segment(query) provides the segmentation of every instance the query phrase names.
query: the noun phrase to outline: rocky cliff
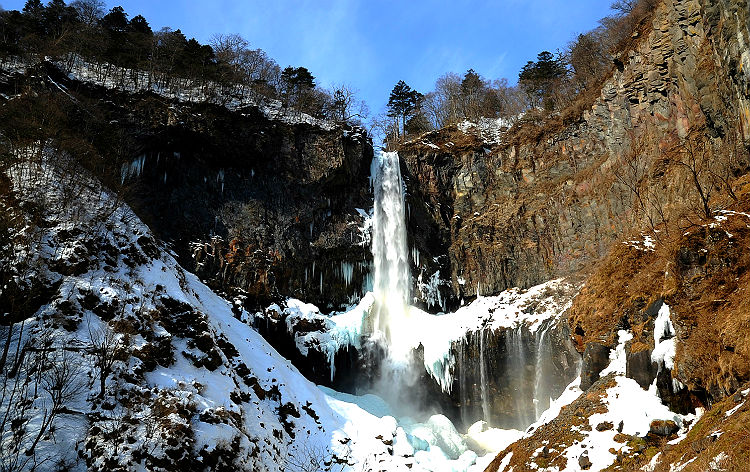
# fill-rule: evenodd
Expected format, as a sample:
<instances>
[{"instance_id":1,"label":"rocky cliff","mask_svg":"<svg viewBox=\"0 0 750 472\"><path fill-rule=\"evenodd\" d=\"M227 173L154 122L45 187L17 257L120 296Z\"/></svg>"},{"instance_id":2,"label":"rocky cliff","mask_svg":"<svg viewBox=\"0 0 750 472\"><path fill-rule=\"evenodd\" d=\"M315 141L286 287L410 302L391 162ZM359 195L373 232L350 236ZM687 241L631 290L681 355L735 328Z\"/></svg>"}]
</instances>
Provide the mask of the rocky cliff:
<instances>
[{"instance_id":1,"label":"rocky cliff","mask_svg":"<svg viewBox=\"0 0 750 472\"><path fill-rule=\"evenodd\" d=\"M543 119L528 114L509 130L502 129L490 138L470 123L432 132L400 147L408 193L410 234L422 257L416 273L440 271L442 295L454 302L478 294L494 293L512 286L528 286L558 275L586 271L591 262L606 254L613 243L640 229L651 228L701 206L700 192L711 188L710 208L721 207L732 193L728 182L748 171L750 136L750 64L747 3L743 1L694 1L665 1L634 34L629 49L621 51L613 61L612 74L593 101L582 98L567 110ZM692 180L693 169L699 178Z\"/></svg>"},{"instance_id":2,"label":"rocky cliff","mask_svg":"<svg viewBox=\"0 0 750 472\"><path fill-rule=\"evenodd\" d=\"M216 104L179 101L148 92L121 91L66 75L55 63L44 61L3 74L2 89L18 109L60 109L65 118L46 130L59 135L69 133L93 144L103 160L93 163L94 171L117 189L145 222L173 249L182 263L217 290L239 296L248 306L259 307L286 296L295 296L327 307L340 307L362 292L369 273L370 252L363 227L372 201L367 177L374 150L366 130L344 124L323 122L289 109L271 114L263 104L235 110ZM36 103L37 97L44 97L44 104ZM102 134L111 138L100 144ZM79 145L73 152L81 155Z\"/></svg>"}]
</instances>

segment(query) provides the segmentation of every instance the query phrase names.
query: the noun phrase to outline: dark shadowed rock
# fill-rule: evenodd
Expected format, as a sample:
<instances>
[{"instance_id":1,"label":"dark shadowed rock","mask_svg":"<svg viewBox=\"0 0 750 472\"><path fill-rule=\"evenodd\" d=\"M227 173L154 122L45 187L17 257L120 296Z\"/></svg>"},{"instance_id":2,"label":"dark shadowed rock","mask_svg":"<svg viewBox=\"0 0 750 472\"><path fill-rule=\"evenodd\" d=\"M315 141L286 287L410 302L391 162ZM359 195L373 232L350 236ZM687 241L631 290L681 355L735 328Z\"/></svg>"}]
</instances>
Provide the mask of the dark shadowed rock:
<instances>
[{"instance_id":1,"label":"dark shadowed rock","mask_svg":"<svg viewBox=\"0 0 750 472\"><path fill-rule=\"evenodd\" d=\"M636 381L643 389L647 389L653 382L656 377L657 371L657 365L651 359L651 350L643 350L636 352L627 352L626 359L626 376Z\"/></svg>"},{"instance_id":2,"label":"dark shadowed rock","mask_svg":"<svg viewBox=\"0 0 750 472\"><path fill-rule=\"evenodd\" d=\"M596 426L596 431L605 431L613 429L613 423L608 421L600 423Z\"/></svg>"},{"instance_id":3,"label":"dark shadowed rock","mask_svg":"<svg viewBox=\"0 0 750 472\"><path fill-rule=\"evenodd\" d=\"M581 469L584 470L588 470L592 465L592 464L586 452L585 452L580 456L579 457L578 462Z\"/></svg>"},{"instance_id":4,"label":"dark shadowed rock","mask_svg":"<svg viewBox=\"0 0 750 472\"><path fill-rule=\"evenodd\" d=\"M583 356L583 361L581 375L581 389L585 391L595 382L597 381L601 372L609 363L610 348L601 344L595 343L589 343L586 346Z\"/></svg>"}]
</instances>

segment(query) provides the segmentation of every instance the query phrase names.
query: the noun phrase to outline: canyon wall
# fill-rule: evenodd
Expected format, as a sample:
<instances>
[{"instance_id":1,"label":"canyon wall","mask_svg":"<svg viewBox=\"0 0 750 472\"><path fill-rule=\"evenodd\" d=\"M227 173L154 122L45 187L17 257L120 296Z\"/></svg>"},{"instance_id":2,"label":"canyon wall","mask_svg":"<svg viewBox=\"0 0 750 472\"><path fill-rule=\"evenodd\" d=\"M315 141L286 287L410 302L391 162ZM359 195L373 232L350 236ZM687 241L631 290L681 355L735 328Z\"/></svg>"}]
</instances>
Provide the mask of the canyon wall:
<instances>
[{"instance_id":1,"label":"canyon wall","mask_svg":"<svg viewBox=\"0 0 750 472\"><path fill-rule=\"evenodd\" d=\"M729 194L723 184L746 172L750 163L750 63L747 2L741 1L667 1L634 34L629 47L614 57L611 77L603 84L600 95L589 101L582 97L568 109L541 119L530 112L512 127L491 135L468 123L429 133L403 145L399 151L407 184L411 243L422 256L414 271L427 277L439 270L441 295L452 305L478 294L496 293L511 286L526 287L560 275L587 272L592 262L606 254L613 243L644 229L656 228L667 219L701 207L699 192L690 175L690 165L697 170L701 187L711 187L713 196ZM725 203L715 198L710 203L714 210ZM719 176L709 182L708 173Z\"/></svg>"},{"instance_id":2,"label":"canyon wall","mask_svg":"<svg viewBox=\"0 0 750 472\"><path fill-rule=\"evenodd\" d=\"M214 104L181 102L146 92L123 92L68 78L52 63L41 64L48 78L76 94L80 101L96 101L97 112L121 135L122 157L109 164L114 186L120 184L125 199L162 240L168 242L186 268L196 273L214 289L235 296L256 309L284 297L293 296L329 308L344 307L364 291L370 272L369 232L364 228L372 199L368 181L373 151L370 137L363 128L318 120L293 110L279 110L262 103L234 110ZM56 90L50 82L34 85Z\"/></svg>"}]
</instances>

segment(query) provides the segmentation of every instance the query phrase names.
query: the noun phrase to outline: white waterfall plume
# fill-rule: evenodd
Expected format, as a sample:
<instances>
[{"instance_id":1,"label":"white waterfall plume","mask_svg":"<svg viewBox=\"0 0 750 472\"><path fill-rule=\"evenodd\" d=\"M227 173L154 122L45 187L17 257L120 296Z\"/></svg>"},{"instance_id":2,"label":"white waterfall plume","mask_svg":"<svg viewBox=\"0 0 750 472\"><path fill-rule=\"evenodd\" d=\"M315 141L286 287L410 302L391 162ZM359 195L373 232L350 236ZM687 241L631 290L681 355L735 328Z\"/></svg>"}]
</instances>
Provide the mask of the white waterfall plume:
<instances>
[{"instance_id":1,"label":"white waterfall plume","mask_svg":"<svg viewBox=\"0 0 750 472\"><path fill-rule=\"evenodd\" d=\"M407 363L413 343L413 334L409 328L409 311L410 273L404 209L404 195L399 162L399 155L395 152L383 152L373 159L371 170L374 194L374 210L372 244L374 271L373 289L375 300L373 319L374 336L382 336L388 346L389 356L394 363Z\"/></svg>"}]
</instances>

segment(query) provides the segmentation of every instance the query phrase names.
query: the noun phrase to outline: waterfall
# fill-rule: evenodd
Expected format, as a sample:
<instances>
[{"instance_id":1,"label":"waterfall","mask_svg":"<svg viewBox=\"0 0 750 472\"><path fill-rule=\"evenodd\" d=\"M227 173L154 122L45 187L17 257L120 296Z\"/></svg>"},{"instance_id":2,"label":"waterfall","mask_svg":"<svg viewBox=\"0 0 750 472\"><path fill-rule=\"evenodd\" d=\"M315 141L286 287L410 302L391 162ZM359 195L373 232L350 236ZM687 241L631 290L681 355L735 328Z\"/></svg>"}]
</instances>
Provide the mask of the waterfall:
<instances>
[{"instance_id":1,"label":"waterfall","mask_svg":"<svg viewBox=\"0 0 750 472\"><path fill-rule=\"evenodd\" d=\"M535 420L539 418L541 414L548 408L550 401L549 390L546 380L546 376L544 371L545 363L550 359L546 349L547 345L545 337L549 328L552 323L546 323L537 330L535 334L536 349L535 350L535 368L534 395L533 400L535 412Z\"/></svg>"},{"instance_id":2,"label":"waterfall","mask_svg":"<svg viewBox=\"0 0 750 472\"><path fill-rule=\"evenodd\" d=\"M479 329L480 341L480 371L481 391L482 411L484 420L490 425L490 413L487 389L488 384L487 377L485 355L485 345L484 341L486 329Z\"/></svg>"},{"instance_id":3,"label":"waterfall","mask_svg":"<svg viewBox=\"0 0 750 472\"><path fill-rule=\"evenodd\" d=\"M372 231L372 247L374 270L373 290L375 298L373 318L373 334L386 342L390 359L397 363L408 363L412 345L412 334L408 326L408 305L410 285L409 250L407 244L403 187L400 170L399 158L397 152L382 152L374 158L371 167L374 195L374 211Z\"/></svg>"},{"instance_id":4,"label":"waterfall","mask_svg":"<svg viewBox=\"0 0 750 472\"><path fill-rule=\"evenodd\" d=\"M467 366L464 360L465 358L464 351L467 347L471 339L469 335L466 342L460 342L457 349L457 367L459 371L459 392L460 404L459 413L463 424L467 424L467 418L466 414L468 397L467 393L466 376L466 370ZM468 356L466 356L467 360Z\"/></svg>"},{"instance_id":5,"label":"waterfall","mask_svg":"<svg viewBox=\"0 0 750 472\"><path fill-rule=\"evenodd\" d=\"M524 428L535 420L529 416L526 406L529 398L528 393L526 369L526 353L523 338L523 326L519 325L507 330L505 339L507 356L506 365L506 370L512 386L513 394L513 400L515 404L517 427Z\"/></svg>"}]
</instances>

